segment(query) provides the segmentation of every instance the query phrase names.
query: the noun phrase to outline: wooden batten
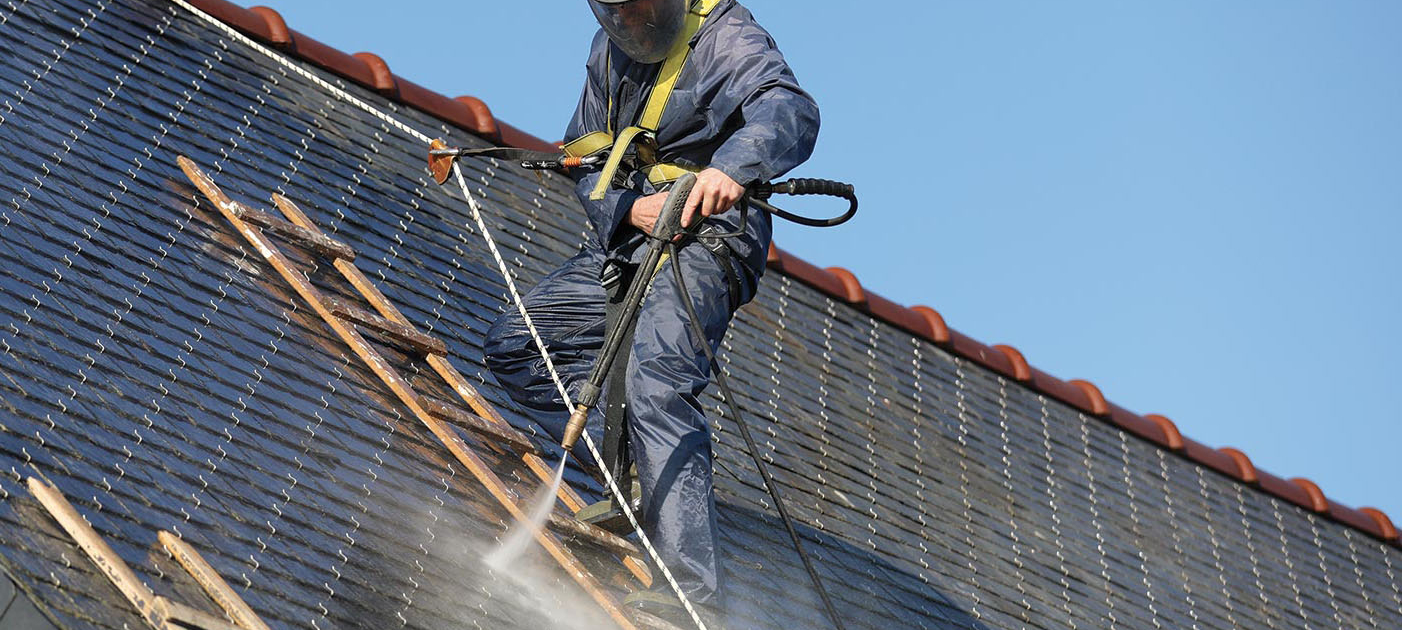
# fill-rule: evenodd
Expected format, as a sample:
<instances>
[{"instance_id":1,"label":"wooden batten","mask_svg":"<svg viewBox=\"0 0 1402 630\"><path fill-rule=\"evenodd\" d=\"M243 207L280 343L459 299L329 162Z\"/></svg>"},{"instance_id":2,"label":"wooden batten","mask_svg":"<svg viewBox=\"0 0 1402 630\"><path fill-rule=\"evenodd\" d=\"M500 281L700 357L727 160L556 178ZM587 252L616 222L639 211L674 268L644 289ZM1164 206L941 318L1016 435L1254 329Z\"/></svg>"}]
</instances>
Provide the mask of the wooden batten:
<instances>
[{"instance_id":1,"label":"wooden batten","mask_svg":"<svg viewBox=\"0 0 1402 630\"><path fill-rule=\"evenodd\" d=\"M305 229L268 213L245 206L237 202L230 201L229 211L242 220L278 235L282 239L300 247L331 259L353 261L357 254L351 247L324 234Z\"/></svg>"},{"instance_id":2,"label":"wooden batten","mask_svg":"<svg viewBox=\"0 0 1402 630\"><path fill-rule=\"evenodd\" d=\"M166 626L156 610L156 597L150 588L138 578L127 563L113 550L78 512L57 488L35 477L31 477L26 481L29 490L107 578L115 585L147 623L158 630L163 630Z\"/></svg>"},{"instance_id":3,"label":"wooden batten","mask_svg":"<svg viewBox=\"0 0 1402 630\"><path fill-rule=\"evenodd\" d=\"M155 596L153 603L153 612L159 623L158 627L168 630L246 630L226 620L162 596Z\"/></svg>"},{"instance_id":4,"label":"wooden batten","mask_svg":"<svg viewBox=\"0 0 1402 630\"><path fill-rule=\"evenodd\" d=\"M194 548L168 531L160 531L157 538L161 544L196 581L204 590L240 628L247 630L271 630L244 601L203 558Z\"/></svg>"},{"instance_id":5,"label":"wooden batten","mask_svg":"<svg viewBox=\"0 0 1402 630\"><path fill-rule=\"evenodd\" d=\"M333 315L347 321L372 329L396 345L407 348L410 354L426 355L433 354L447 354L446 344L441 340L418 331L411 326L391 321L367 310L346 303L336 298L326 297L327 305Z\"/></svg>"},{"instance_id":6,"label":"wooden batten","mask_svg":"<svg viewBox=\"0 0 1402 630\"><path fill-rule=\"evenodd\" d=\"M424 396L422 400L425 408L434 416L447 421L454 425L500 443L504 443L521 452L528 452L537 455L541 454L540 448L518 431L502 431L494 424L456 405L431 397Z\"/></svg>"},{"instance_id":7,"label":"wooden batten","mask_svg":"<svg viewBox=\"0 0 1402 630\"><path fill-rule=\"evenodd\" d=\"M568 537L589 542L600 546L622 555L641 558L641 550L631 542L606 530L571 517L552 512L547 524L551 529Z\"/></svg>"}]
</instances>

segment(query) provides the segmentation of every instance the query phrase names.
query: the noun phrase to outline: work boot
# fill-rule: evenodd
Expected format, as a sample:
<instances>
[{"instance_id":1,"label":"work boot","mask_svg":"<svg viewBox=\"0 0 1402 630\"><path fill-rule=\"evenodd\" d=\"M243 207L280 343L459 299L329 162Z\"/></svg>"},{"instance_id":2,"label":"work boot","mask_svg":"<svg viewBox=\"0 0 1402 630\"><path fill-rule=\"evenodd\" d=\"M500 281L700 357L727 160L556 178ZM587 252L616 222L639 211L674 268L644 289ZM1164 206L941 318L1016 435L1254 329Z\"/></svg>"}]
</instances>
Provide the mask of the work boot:
<instances>
[{"instance_id":1,"label":"work boot","mask_svg":"<svg viewBox=\"0 0 1402 630\"><path fill-rule=\"evenodd\" d=\"M632 527L623 511L615 506L611 492L606 488L606 499L581 508L575 515L577 519L586 523L597 526L607 531L620 535L626 535L632 533ZM641 507L640 495L641 491L636 465L629 468L627 479L630 486L631 507L636 518Z\"/></svg>"},{"instance_id":2,"label":"work boot","mask_svg":"<svg viewBox=\"0 0 1402 630\"><path fill-rule=\"evenodd\" d=\"M657 630L681 630L694 629L696 624L677 598L669 591L663 592L648 589L632 592L623 601L623 605L639 627ZM708 630L723 630L718 614L708 606L693 604L694 608Z\"/></svg>"}]
</instances>

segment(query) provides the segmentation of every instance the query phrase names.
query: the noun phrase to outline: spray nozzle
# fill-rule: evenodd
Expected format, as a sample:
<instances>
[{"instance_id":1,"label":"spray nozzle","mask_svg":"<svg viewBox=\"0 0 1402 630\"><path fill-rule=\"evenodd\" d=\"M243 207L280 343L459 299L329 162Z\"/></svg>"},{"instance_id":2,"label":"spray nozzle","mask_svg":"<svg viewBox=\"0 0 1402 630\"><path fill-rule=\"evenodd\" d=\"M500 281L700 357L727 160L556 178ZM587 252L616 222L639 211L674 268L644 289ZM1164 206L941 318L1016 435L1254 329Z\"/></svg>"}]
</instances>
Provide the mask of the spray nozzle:
<instances>
[{"instance_id":1,"label":"spray nozzle","mask_svg":"<svg viewBox=\"0 0 1402 630\"><path fill-rule=\"evenodd\" d=\"M583 404L579 404L572 413L568 421L562 442L561 444L567 454L572 450L583 432L588 415L589 407Z\"/></svg>"}]
</instances>

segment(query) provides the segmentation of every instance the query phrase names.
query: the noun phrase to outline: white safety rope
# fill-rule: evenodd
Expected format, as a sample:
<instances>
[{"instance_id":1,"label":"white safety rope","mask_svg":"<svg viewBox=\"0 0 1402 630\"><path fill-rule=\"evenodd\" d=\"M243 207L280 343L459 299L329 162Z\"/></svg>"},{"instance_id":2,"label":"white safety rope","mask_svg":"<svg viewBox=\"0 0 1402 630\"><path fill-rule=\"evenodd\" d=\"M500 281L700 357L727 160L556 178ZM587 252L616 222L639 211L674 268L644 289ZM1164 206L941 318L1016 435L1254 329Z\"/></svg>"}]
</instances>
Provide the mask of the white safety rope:
<instances>
[{"instance_id":1,"label":"white safety rope","mask_svg":"<svg viewBox=\"0 0 1402 630\"><path fill-rule=\"evenodd\" d=\"M171 1L236 40L324 89L339 99L375 116L386 123L427 144L432 138L325 80L294 62L284 55L257 42L183 0ZM459 165L454 161L453 171L461 192L506 284L509 293L537 347L567 410L574 408L572 400L522 300L511 273L501 254L483 218L478 204L467 185ZM613 497L614 504L619 506L638 536L640 542L662 574L699 630L708 629L640 525L630 505L625 501L617 481L603 464L604 459L586 430L582 436L590 453L598 464Z\"/></svg>"}]
</instances>

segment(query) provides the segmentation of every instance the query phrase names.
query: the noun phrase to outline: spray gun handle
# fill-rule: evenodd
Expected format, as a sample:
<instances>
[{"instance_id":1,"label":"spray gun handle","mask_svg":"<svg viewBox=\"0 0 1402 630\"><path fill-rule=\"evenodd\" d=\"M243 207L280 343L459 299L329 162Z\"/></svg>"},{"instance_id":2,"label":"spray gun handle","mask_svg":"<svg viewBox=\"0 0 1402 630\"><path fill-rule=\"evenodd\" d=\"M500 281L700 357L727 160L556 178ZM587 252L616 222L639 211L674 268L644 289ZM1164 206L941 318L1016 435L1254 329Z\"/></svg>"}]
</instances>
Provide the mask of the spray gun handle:
<instances>
[{"instance_id":1,"label":"spray gun handle","mask_svg":"<svg viewBox=\"0 0 1402 630\"><path fill-rule=\"evenodd\" d=\"M669 241L684 230L681 222L689 196L696 183L696 176L691 173L686 173L673 183L655 222L652 234L654 238L664 241Z\"/></svg>"}]
</instances>

